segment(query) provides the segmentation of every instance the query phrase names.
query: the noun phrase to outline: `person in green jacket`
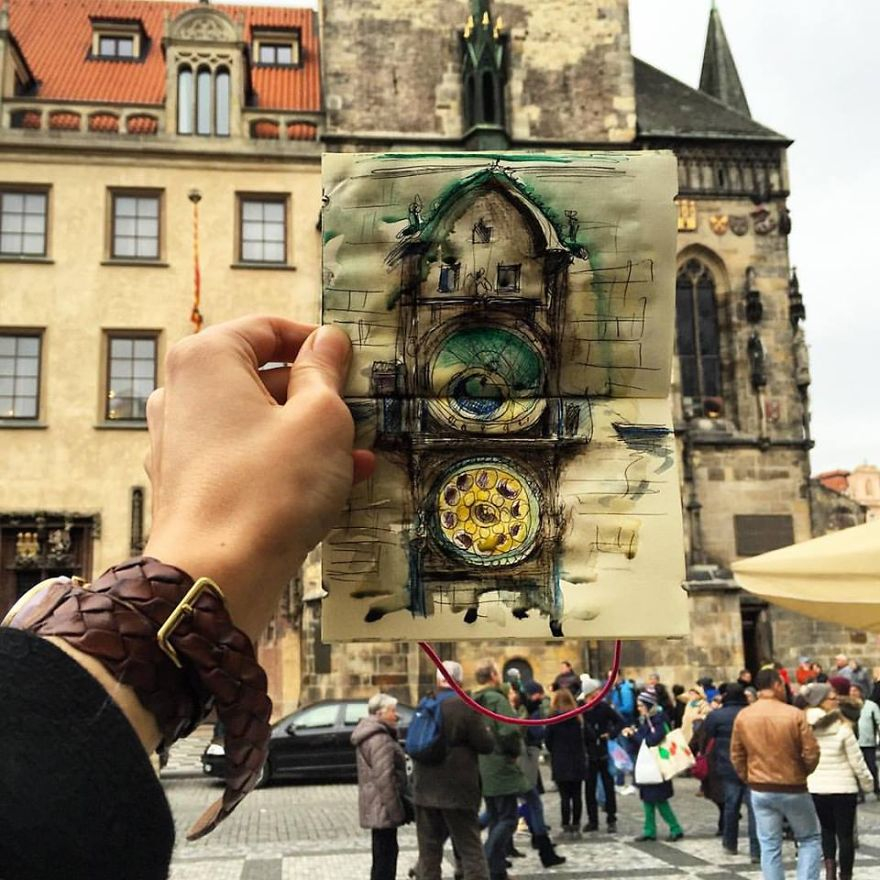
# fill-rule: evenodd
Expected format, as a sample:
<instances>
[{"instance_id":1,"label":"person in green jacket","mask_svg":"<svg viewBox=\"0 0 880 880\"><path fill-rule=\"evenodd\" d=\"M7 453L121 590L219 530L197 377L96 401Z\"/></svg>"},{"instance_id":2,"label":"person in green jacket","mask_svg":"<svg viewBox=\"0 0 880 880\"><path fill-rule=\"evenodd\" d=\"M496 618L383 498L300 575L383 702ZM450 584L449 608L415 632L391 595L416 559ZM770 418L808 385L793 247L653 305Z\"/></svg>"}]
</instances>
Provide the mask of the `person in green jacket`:
<instances>
[{"instance_id":1,"label":"person in green jacket","mask_svg":"<svg viewBox=\"0 0 880 880\"><path fill-rule=\"evenodd\" d=\"M495 747L492 753L479 756L479 762L482 790L489 818L488 832L485 847L491 880L507 880L506 856L512 843L517 823L518 795L528 792L529 784L518 762L523 751L523 737L519 727L489 719L488 724L494 737ZM515 718L517 714L510 703L497 666L493 660L485 659L476 666L475 675L478 687L473 696L479 704L501 715Z\"/></svg>"}]
</instances>

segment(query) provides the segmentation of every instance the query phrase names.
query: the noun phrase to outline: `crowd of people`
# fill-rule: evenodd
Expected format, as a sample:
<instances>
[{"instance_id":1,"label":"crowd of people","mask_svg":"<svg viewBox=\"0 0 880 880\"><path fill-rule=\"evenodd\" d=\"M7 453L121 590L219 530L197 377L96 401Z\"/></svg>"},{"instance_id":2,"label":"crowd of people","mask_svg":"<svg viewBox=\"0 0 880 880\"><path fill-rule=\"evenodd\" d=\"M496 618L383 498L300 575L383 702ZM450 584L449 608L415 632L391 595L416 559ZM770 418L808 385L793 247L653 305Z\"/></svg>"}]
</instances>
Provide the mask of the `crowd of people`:
<instances>
[{"instance_id":1,"label":"crowd of people","mask_svg":"<svg viewBox=\"0 0 880 880\"><path fill-rule=\"evenodd\" d=\"M404 750L398 741L393 697L377 694L351 739L357 747L362 827L373 829L373 880L396 877L396 827L415 820L420 858L409 875L417 880L440 880L444 844L450 839L459 880L513 880L508 872L519 853L513 840L518 823L525 823L544 868L565 863L555 846L601 831L600 812L604 813L606 833L617 833L617 798L639 792L644 820L636 841L645 844L658 840L657 812L668 828L666 839L672 843L686 836L672 806L673 780L645 780L632 775L640 746L657 747L678 727L693 753L695 764L689 772L700 781L700 794L718 807L717 835L724 854L738 854L741 813L746 812L749 855L767 880L783 878L782 845L786 835L797 841L799 879L817 880L824 864L825 880L852 880L858 803L871 793L880 800L876 760L880 714L880 685L856 662L840 654L827 675L821 665L804 656L792 676L778 664L766 664L755 676L743 669L736 680L717 684L710 677L668 688L654 672L641 683L620 674L607 695L578 716L545 725L522 727L486 718L466 706L438 670L436 685L441 702L442 760L414 761L411 780L404 774ZM477 664L472 697L499 716L552 720L593 697L603 683L565 663L548 689L511 671L505 680L492 659ZM553 840L543 813L542 757L557 791L562 826ZM456 682L462 683L462 666L449 660L443 666Z\"/></svg>"}]
</instances>

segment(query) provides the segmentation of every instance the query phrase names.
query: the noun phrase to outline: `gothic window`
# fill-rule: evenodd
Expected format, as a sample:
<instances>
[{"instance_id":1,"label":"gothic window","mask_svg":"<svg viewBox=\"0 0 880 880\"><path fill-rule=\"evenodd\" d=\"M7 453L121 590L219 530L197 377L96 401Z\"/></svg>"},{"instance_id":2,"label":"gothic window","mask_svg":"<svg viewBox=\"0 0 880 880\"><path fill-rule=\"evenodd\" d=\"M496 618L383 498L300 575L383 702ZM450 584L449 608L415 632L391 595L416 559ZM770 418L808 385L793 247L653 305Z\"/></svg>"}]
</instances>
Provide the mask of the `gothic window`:
<instances>
[{"instance_id":1,"label":"gothic window","mask_svg":"<svg viewBox=\"0 0 880 880\"><path fill-rule=\"evenodd\" d=\"M178 69L178 133L185 135L195 134L199 136L228 136L230 132L231 79L229 70L225 67L214 69L207 66L200 66L195 74L187 64Z\"/></svg>"},{"instance_id":2,"label":"gothic window","mask_svg":"<svg viewBox=\"0 0 880 880\"><path fill-rule=\"evenodd\" d=\"M215 81L215 133L219 136L228 136L230 132L230 74L226 68L219 68L216 74Z\"/></svg>"},{"instance_id":3,"label":"gothic window","mask_svg":"<svg viewBox=\"0 0 880 880\"><path fill-rule=\"evenodd\" d=\"M495 79L492 73L488 71L484 71L482 77L483 103L483 122L488 123L494 123L496 120L495 95Z\"/></svg>"},{"instance_id":4,"label":"gothic window","mask_svg":"<svg viewBox=\"0 0 880 880\"><path fill-rule=\"evenodd\" d=\"M178 75L178 134L191 135L193 131L192 120L192 112L194 99L193 78L193 71L187 66L179 68Z\"/></svg>"},{"instance_id":5,"label":"gothic window","mask_svg":"<svg viewBox=\"0 0 880 880\"><path fill-rule=\"evenodd\" d=\"M684 264L678 274L676 288L676 337L681 376L681 391L683 398L689 398L701 412L708 399L721 397L721 374L718 321L715 297L715 282L707 266L696 259L691 259Z\"/></svg>"},{"instance_id":6,"label":"gothic window","mask_svg":"<svg viewBox=\"0 0 880 880\"><path fill-rule=\"evenodd\" d=\"M210 69L203 67L198 70L196 81L196 134L202 136L211 135L211 103L212 77Z\"/></svg>"}]
</instances>

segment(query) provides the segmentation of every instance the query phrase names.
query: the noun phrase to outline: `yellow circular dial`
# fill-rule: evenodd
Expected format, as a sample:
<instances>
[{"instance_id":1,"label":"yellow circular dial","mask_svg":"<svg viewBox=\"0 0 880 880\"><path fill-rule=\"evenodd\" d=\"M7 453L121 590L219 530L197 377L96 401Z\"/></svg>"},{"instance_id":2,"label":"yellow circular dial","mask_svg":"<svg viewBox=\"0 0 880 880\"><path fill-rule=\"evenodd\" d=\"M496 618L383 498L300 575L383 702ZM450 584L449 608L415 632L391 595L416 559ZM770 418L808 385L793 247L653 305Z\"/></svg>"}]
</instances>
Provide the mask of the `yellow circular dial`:
<instances>
[{"instance_id":1,"label":"yellow circular dial","mask_svg":"<svg viewBox=\"0 0 880 880\"><path fill-rule=\"evenodd\" d=\"M456 555L475 565L507 565L519 562L530 552L536 542L540 521L540 506L537 494L530 480L511 463L503 460L487 460L460 465L441 478L436 489L437 527L444 545Z\"/></svg>"}]
</instances>

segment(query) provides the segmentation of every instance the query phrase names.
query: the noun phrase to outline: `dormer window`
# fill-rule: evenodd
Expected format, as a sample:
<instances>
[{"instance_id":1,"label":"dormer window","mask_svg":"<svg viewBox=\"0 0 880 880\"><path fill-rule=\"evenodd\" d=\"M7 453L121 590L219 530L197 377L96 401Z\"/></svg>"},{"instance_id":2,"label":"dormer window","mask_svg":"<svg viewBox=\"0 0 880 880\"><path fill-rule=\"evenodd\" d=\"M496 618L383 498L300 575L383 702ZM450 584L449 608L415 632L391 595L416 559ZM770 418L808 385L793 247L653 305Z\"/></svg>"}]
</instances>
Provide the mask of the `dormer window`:
<instances>
[{"instance_id":1,"label":"dormer window","mask_svg":"<svg viewBox=\"0 0 880 880\"><path fill-rule=\"evenodd\" d=\"M141 61L146 40L142 24L139 20L119 19L104 19L92 18L92 43L90 57L95 60Z\"/></svg>"},{"instance_id":2,"label":"dormer window","mask_svg":"<svg viewBox=\"0 0 880 880\"><path fill-rule=\"evenodd\" d=\"M293 67L301 65L301 54L300 33L299 29L254 29L252 37L252 55L255 64L262 66L285 67Z\"/></svg>"},{"instance_id":3,"label":"dormer window","mask_svg":"<svg viewBox=\"0 0 880 880\"><path fill-rule=\"evenodd\" d=\"M99 45L98 56L102 58L132 58L135 56L134 49L134 37L130 36L101 36L99 39Z\"/></svg>"}]
</instances>

